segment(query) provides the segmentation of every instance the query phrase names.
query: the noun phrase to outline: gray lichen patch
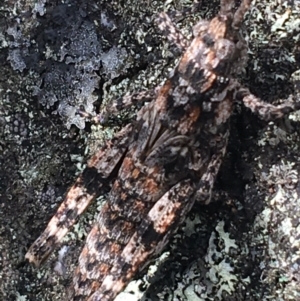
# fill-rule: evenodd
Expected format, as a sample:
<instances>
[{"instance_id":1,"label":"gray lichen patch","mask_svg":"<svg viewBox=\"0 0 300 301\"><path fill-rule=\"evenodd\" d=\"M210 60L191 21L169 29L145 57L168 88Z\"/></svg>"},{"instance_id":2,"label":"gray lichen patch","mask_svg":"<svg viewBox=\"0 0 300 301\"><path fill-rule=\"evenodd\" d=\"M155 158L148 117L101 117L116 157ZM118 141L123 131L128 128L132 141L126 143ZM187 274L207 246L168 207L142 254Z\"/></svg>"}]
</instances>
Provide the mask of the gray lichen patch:
<instances>
[{"instance_id":1,"label":"gray lichen patch","mask_svg":"<svg viewBox=\"0 0 300 301\"><path fill-rule=\"evenodd\" d=\"M71 2L47 8L41 19L37 13L25 28L15 22L7 29L7 33L10 37L8 59L14 70L22 71L29 70L33 73L41 75L31 88L41 104L47 108L51 108L55 106L58 113L63 119L68 128L74 123L78 128L85 128L85 121L77 112L82 109L88 113L96 113L94 104L98 99L97 91L100 87L100 83L125 73L128 56L125 49L117 48L117 40L106 41L103 32L108 29L100 27L98 20L91 16L92 12L86 6ZM28 20L24 15L22 20L25 24ZM120 25L118 36L123 29ZM28 14L37 12L28 10ZM111 50L106 51L107 47L112 47ZM27 26L31 26L30 31Z\"/></svg>"}]
</instances>

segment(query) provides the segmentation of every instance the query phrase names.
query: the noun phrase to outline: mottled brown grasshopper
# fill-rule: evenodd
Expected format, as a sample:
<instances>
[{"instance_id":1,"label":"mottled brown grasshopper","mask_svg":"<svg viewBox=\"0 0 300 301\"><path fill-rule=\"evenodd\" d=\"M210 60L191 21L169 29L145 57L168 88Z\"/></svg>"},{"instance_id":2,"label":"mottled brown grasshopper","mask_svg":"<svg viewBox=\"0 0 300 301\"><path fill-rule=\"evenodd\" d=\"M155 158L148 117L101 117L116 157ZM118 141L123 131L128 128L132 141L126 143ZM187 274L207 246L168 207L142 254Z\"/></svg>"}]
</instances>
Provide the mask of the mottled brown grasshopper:
<instances>
[{"instance_id":1,"label":"mottled brown grasshopper","mask_svg":"<svg viewBox=\"0 0 300 301\"><path fill-rule=\"evenodd\" d=\"M110 301L163 249L170 237L182 222L193 205L195 200L208 203L216 176L226 150L229 133L229 122L236 99L242 100L245 105L264 119L279 118L299 108L299 104L287 103L276 107L261 101L240 85L236 78L247 62L247 47L239 32L245 14L251 4L251 0L243 0L238 9L233 13L234 0L222 0L220 11L212 20L202 20L193 27L193 37L191 41L186 40L173 24L167 13L161 13L158 18L159 27L182 52L182 57L166 81L154 90L139 93L119 99L108 108L106 114L113 114L120 109L135 103L149 101L139 110L135 121L126 126L101 148L89 161L87 167L68 192L63 202L43 233L33 244L26 255L28 260L38 266L44 261L94 198L101 194L105 186L113 182L108 201L103 206L82 250L74 277L74 293L73 300Z\"/></svg>"}]
</instances>

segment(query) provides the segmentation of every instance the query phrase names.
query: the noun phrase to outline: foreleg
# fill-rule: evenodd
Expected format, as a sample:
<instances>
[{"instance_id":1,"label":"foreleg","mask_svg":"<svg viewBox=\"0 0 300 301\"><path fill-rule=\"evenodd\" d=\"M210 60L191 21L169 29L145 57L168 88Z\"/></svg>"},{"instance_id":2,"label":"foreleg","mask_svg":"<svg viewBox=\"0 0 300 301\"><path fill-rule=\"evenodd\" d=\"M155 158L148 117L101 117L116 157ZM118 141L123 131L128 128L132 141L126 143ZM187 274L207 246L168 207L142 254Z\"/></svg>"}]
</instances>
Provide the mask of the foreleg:
<instances>
[{"instance_id":1,"label":"foreleg","mask_svg":"<svg viewBox=\"0 0 300 301\"><path fill-rule=\"evenodd\" d=\"M114 100L108 103L107 105L100 114L95 117L96 122L99 122L103 124L107 122L108 119L114 116L115 116L121 111L125 109L135 105L138 105L142 106L145 102L149 102L153 100L155 98L156 94L154 90L153 89L151 90L143 91L124 96Z\"/></svg>"},{"instance_id":2,"label":"foreleg","mask_svg":"<svg viewBox=\"0 0 300 301\"><path fill-rule=\"evenodd\" d=\"M83 111L79 110L78 113L96 123L105 124L110 119L114 117L121 111L132 106L137 105L141 106L146 102L150 102L155 98L156 94L154 89L151 90L143 91L131 94L132 95L126 95L108 102L105 108L97 115L92 115Z\"/></svg>"}]
</instances>

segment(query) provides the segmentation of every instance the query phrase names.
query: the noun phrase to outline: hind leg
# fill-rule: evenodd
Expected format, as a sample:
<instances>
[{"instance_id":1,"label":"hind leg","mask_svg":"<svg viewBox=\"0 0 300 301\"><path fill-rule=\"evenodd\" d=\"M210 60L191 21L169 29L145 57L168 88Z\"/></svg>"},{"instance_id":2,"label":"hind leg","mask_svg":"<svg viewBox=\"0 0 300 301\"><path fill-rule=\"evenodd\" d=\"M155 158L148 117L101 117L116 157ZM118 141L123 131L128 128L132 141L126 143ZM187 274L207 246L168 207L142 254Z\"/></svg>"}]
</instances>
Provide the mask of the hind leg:
<instances>
[{"instance_id":1,"label":"hind leg","mask_svg":"<svg viewBox=\"0 0 300 301\"><path fill-rule=\"evenodd\" d=\"M69 190L64 200L42 234L37 239L31 246L24 257L37 266L43 263L77 220L77 219L93 200L107 189L110 183L112 174L114 170L126 151L128 146L132 126L129 124L118 133L109 141L93 156L89 160L86 168Z\"/></svg>"}]
</instances>

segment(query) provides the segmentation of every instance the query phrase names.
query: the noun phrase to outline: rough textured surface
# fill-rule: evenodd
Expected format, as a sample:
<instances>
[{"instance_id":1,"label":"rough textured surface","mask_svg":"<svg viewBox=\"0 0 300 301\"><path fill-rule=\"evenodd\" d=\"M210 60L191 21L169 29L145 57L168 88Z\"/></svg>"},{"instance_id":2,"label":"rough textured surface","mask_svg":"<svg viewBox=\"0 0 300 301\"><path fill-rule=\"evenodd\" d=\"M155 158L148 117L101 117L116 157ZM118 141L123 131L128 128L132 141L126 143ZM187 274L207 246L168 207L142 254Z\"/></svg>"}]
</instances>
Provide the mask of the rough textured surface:
<instances>
[{"instance_id":1,"label":"rough textured surface","mask_svg":"<svg viewBox=\"0 0 300 301\"><path fill-rule=\"evenodd\" d=\"M95 211L90 209L63 244L70 248L61 250L59 257L52 256L45 268L36 271L24 261L25 251L44 227L76 173L76 167L81 170L86 158L102 140L104 136L111 136L111 130L93 127L79 132L76 127L67 129L76 114L72 108L65 115L59 112L59 105L64 104L73 107L95 105L92 110L104 99L152 86L161 81L176 56L165 47L167 41L159 37L153 22L153 14L164 9L153 2L124 2L124 8L118 6L117 2L97 4L90 0L85 8L72 1L71 10L43 1L20 1L15 4L7 1L0 5L0 26L1 92L0 190L1 196L0 219L0 300L63 300L64 288L74 267L85 236ZM148 279L152 284L147 292L149 300L300 300L299 283L299 221L298 146L299 142L297 113L284 122L266 124L244 109L233 120L229 151L222 168L213 198L215 202L208 206L195 206L186 224L173 239L170 246L149 272ZM299 94L299 8L299 1L256 1L244 29L247 33L251 57L243 80L253 93L268 101L277 103L293 94ZM94 26L98 42L93 49L97 54L84 47L82 37L90 26ZM216 4L205 0L202 14L207 18L217 11ZM136 285L131 284L128 289L136 295L126 295L129 300L136 300L138 284L142 290L148 285L139 280ZM180 24L189 33L189 23L195 23L192 16ZM58 25L63 18L77 24L68 26ZM173 4L179 9L190 3ZM78 39L83 52L76 52ZM56 38L62 30L62 26L64 38ZM163 274L164 281L155 282ZM99 64L100 57L108 62ZM118 54L122 60L128 59L120 65ZM112 78L112 83L102 88ZM60 114L52 115L56 109ZM114 55L106 57L109 51ZM105 31L102 26L112 29Z\"/></svg>"}]
</instances>

